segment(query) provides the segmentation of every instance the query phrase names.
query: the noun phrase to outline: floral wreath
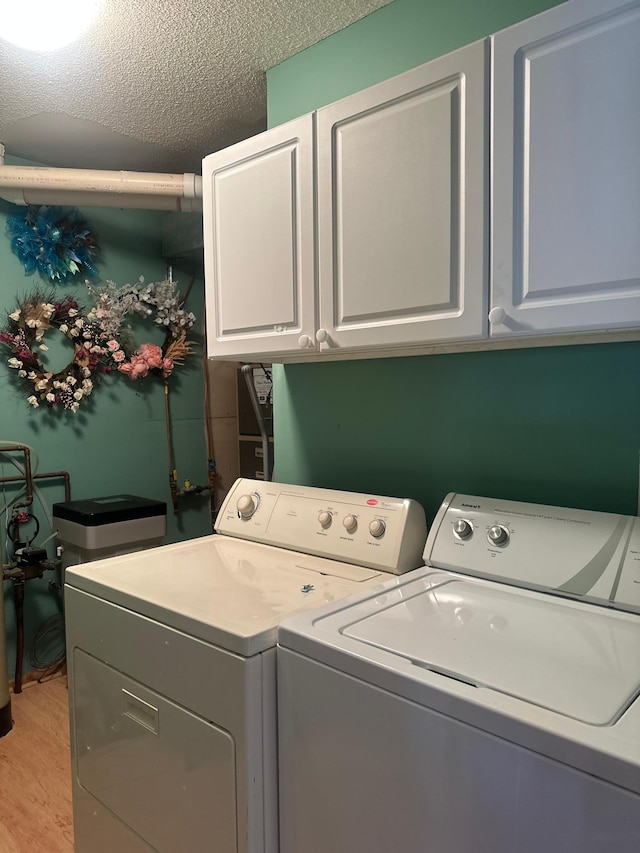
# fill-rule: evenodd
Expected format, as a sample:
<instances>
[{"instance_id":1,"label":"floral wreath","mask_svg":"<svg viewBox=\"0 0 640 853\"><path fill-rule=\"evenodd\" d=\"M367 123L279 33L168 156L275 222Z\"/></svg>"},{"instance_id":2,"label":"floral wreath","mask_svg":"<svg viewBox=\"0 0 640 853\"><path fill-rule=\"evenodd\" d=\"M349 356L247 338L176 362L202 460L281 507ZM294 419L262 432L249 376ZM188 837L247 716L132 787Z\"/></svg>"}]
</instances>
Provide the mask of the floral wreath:
<instances>
[{"instance_id":1,"label":"floral wreath","mask_svg":"<svg viewBox=\"0 0 640 853\"><path fill-rule=\"evenodd\" d=\"M133 380L146 377L149 373L161 375L166 381L177 365L182 365L186 356L192 353L193 342L187 340L187 334L195 322L195 315L184 310L183 305L187 295L182 298L177 289L177 282L169 279L156 283L145 284L144 277L140 277L136 284L127 284L119 287L110 280L102 291L94 290L87 281L87 287L97 303L88 316L90 321L99 324L105 335L107 355L112 361L116 369ZM126 322L126 316L137 315L151 320L166 332L162 346L147 342L135 348L131 327Z\"/></svg>"},{"instance_id":2,"label":"floral wreath","mask_svg":"<svg viewBox=\"0 0 640 853\"><path fill-rule=\"evenodd\" d=\"M11 352L8 364L31 391L26 401L36 409L42 402L48 407L58 406L76 412L84 400L92 393L97 376L116 370L135 380L151 374L161 375L165 381L192 351L194 342L187 340L187 334L195 322L195 315L184 310L182 306L186 297L181 297L173 280L145 284L142 276L137 284L120 287L109 281L103 291L96 291L87 283L89 291L95 300L95 305L86 315L72 296L57 301L53 294L36 291L18 303L17 309L8 315L6 328L0 332L0 344L6 345ZM42 363L40 353L49 350L43 340L46 330L56 328L74 343L74 357L65 368L56 372L48 371ZM126 324L126 317L133 314L153 319L154 323L164 329L165 337L162 346L146 342L134 349L131 327Z\"/></svg>"},{"instance_id":3,"label":"floral wreath","mask_svg":"<svg viewBox=\"0 0 640 853\"><path fill-rule=\"evenodd\" d=\"M18 256L25 269L25 274L30 275L37 270L42 276L58 283L64 283L80 275L94 277L98 274L94 262L100 250L97 236L76 208L67 208L29 205L25 211L8 217L6 229L10 239L12 251Z\"/></svg>"},{"instance_id":4,"label":"floral wreath","mask_svg":"<svg viewBox=\"0 0 640 853\"><path fill-rule=\"evenodd\" d=\"M95 374L108 372L112 369L105 359L108 350L105 344L105 334L99 323L83 315L82 310L75 299L69 296L60 301L51 295L37 291L19 303L17 309L9 315L5 330L0 332L0 341L13 352L7 363L33 392L27 397L27 402L36 409L43 402L49 407L58 406L76 412L83 401L93 392ZM45 332L51 328L56 328L74 343L74 357L63 370L56 372L46 370L40 359L39 351L47 351L48 347L43 341Z\"/></svg>"}]
</instances>

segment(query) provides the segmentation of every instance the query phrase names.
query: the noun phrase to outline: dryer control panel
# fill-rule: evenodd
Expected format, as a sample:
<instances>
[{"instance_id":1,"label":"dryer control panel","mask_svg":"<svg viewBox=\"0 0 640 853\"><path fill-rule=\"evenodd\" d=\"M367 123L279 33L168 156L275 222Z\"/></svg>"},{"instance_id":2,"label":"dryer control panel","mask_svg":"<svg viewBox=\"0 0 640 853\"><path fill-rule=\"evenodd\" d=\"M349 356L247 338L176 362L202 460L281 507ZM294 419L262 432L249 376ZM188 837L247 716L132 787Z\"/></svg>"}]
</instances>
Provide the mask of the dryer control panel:
<instances>
[{"instance_id":1,"label":"dryer control panel","mask_svg":"<svg viewBox=\"0 0 640 853\"><path fill-rule=\"evenodd\" d=\"M424 511L420 505L412 500L252 480L241 478L232 487L217 517L215 528L218 533L394 573L401 573L420 566L427 531Z\"/></svg>"},{"instance_id":2,"label":"dryer control panel","mask_svg":"<svg viewBox=\"0 0 640 853\"><path fill-rule=\"evenodd\" d=\"M450 493L445 499L434 521L425 547L424 558L427 565L499 581L522 587L547 591L620 609L640 612L640 519L636 517Z\"/></svg>"}]
</instances>

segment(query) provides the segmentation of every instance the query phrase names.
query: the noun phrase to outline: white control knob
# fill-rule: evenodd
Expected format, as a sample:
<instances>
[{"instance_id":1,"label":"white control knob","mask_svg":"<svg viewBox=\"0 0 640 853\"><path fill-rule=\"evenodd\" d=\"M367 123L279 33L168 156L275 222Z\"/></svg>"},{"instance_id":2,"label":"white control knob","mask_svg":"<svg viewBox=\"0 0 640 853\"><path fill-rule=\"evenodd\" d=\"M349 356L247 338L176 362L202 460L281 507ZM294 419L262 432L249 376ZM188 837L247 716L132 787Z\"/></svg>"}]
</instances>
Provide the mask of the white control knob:
<instances>
[{"instance_id":1,"label":"white control knob","mask_svg":"<svg viewBox=\"0 0 640 853\"><path fill-rule=\"evenodd\" d=\"M349 514L344 517L343 521L343 525L346 530L350 533L354 532L357 528L357 517L351 514Z\"/></svg>"},{"instance_id":2,"label":"white control knob","mask_svg":"<svg viewBox=\"0 0 640 853\"><path fill-rule=\"evenodd\" d=\"M487 535L490 543L494 545L503 545L507 543L510 535L508 529L500 525L494 525L489 530Z\"/></svg>"},{"instance_id":3,"label":"white control knob","mask_svg":"<svg viewBox=\"0 0 640 853\"><path fill-rule=\"evenodd\" d=\"M325 510L320 512L318 516L318 520L321 526L325 528L329 528L332 522L332 517L331 513Z\"/></svg>"},{"instance_id":4,"label":"white control knob","mask_svg":"<svg viewBox=\"0 0 640 853\"><path fill-rule=\"evenodd\" d=\"M381 519L374 519L369 526L369 531L371 535L375 538L381 538L384 534L386 530L386 523Z\"/></svg>"},{"instance_id":5,"label":"white control knob","mask_svg":"<svg viewBox=\"0 0 640 853\"><path fill-rule=\"evenodd\" d=\"M315 338L318 343L324 343L329 341L329 335L326 329L321 328L316 331Z\"/></svg>"},{"instance_id":6,"label":"white control knob","mask_svg":"<svg viewBox=\"0 0 640 853\"><path fill-rule=\"evenodd\" d=\"M312 339L307 335L302 334L298 340L298 344L300 348L309 348L314 346Z\"/></svg>"},{"instance_id":7,"label":"white control knob","mask_svg":"<svg viewBox=\"0 0 640 853\"><path fill-rule=\"evenodd\" d=\"M498 325L503 324L507 316L505 309L501 307L495 307L490 310L488 317L489 321L491 325Z\"/></svg>"},{"instance_id":8,"label":"white control knob","mask_svg":"<svg viewBox=\"0 0 640 853\"><path fill-rule=\"evenodd\" d=\"M464 540L470 538L473 532L473 527L471 523L465 519L460 518L455 521L453 528L454 533L459 539Z\"/></svg>"},{"instance_id":9,"label":"white control knob","mask_svg":"<svg viewBox=\"0 0 640 853\"><path fill-rule=\"evenodd\" d=\"M257 508L257 502L254 496L250 495L242 495L237 502L237 510L241 518L248 520L253 516Z\"/></svg>"}]
</instances>

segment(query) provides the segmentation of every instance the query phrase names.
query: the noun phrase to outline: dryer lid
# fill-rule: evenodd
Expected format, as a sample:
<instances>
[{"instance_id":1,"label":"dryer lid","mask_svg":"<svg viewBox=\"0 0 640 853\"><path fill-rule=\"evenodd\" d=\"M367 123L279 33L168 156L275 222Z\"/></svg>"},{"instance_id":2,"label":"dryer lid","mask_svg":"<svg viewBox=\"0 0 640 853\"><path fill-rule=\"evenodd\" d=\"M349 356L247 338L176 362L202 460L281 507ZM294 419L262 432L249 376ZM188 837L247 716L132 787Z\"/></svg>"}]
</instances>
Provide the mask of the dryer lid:
<instances>
[{"instance_id":1,"label":"dryer lid","mask_svg":"<svg viewBox=\"0 0 640 853\"><path fill-rule=\"evenodd\" d=\"M344 635L410 660L416 665L476 686L506 694L592 725L605 726L615 722L640 692L640 619L635 615L613 612L528 591L510 589L491 582L468 580L449 575L447 580L425 589L420 583L409 584L403 600L358 619L356 606L349 615L356 617L341 631Z\"/></svg>"}]
</instances>

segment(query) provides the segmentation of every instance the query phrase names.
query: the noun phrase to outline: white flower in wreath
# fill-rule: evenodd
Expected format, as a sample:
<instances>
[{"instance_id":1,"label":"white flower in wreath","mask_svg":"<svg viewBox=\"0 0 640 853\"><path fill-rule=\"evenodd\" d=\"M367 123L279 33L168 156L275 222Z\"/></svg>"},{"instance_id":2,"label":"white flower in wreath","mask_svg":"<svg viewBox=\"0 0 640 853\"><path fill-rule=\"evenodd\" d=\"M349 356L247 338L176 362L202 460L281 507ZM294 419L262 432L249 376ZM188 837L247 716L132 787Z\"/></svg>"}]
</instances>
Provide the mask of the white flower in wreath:
<instances>
[{"instance_id":1,"label":"white flower in wreath","mask_svg":"<svg viewBox=\"0 0 640 853\"><path fill-rule=\"evenodd\" d=\"M47 388L48 380L44 378L39 380L39 381L35 383L35 390L39 391L44 390Z\"/></svg>"},{"instance_id":2,"label":"white flower in wreath","mask_svg":"<svg viewBox=\"0 0 640 853\"><path fill-rule=\"evenodd\" d=\"M37 375L35 371L29 371L29 374L28 372L27 376L32 381L37 379Z\"/></svg>"},{"instance_id":3,"label":"white flower in wreath","mask_svg":"<svg viewBox=\"0 0 640 853\"><path fill-rule=\"evenodd\" d=\"M73 376L69 376L66 381L68 385L72 386L76 384L77 383L77 379Z\"/></svg>"},{"instance_id":4,"label":"white flower in wreath","mask_svg":"<svg viewBox=\"0 0 640 853\"><path fill-rule=\"evenodd\" d=\"M39 406L38 398L34 395L32 395L27 398L27 402L33 407L35 408Z\"/></svg>"},{"instance_id":5,"label":"white flower in wreath","mask_svg":"<svg viewBox=\"0 0 640 853\"><path fill-rule=\"evenodd\" d=\"M55 402L55 396L52 392L48 392L50 393L47 393L45 398L48 402L52 403Z\"/></svg>"},{"instance_id":6,"label":"white flower in wreath","mask_svg":"<svg viewBox=\"0 0 640 853\"><path fill-rule=\"evenodd\" d=\"M76 401L80 401L84 395L84 393L82 389L77 389L73 394L73 396Z\"/></svg>"},{"instance_id":7,"label":"white flower in wreath","mask_svg":"<svg viewBox=\"0 0 640 853\"><path fill-rule=\"evenodd\" d=\"M84 379L82 384L82 388L85 394L85 395L89 395L92 391L93 387L93 384L91 380L88 379Z\"/></svg>"},{"instance_id":8,"label":"white flower in wreath","mask_svg":"<svg viewBox=\"0 0 640 853\"><path fill-rule=\"evenodd\" d=\"M73 402L70 406L71 411L75 412L74 413L78 411L79 407L79 403L77 402Z\"/></svg>"},{"instance_id":9,"label":"white flower in wreath","mask_svg":"<svg viewBox=\"0 0 640 853\"><path fill-rule=\"evenodd\" d=\"M23 378L27 376L27 372L24 370L22 369L18 371L18 376L22 378Z\"/></svg>"},{"instance_id":10,"label":"white flower in wreath","mask_svg":"<svg viewBox=\"0 0 640 853\"><path fill-rule=\"evenodd\" d=\"M55 311L55 306L50 303L46 303L42 305L42 311L47 320L51 318Z\"/></svg>"},{"instance_id":11,"label":"white flower in wreath","mask_svg":"<svg viewBox=\"0 0 640 853\"><path fill-rule=\"evenodd\" d=\"M75 322L75 326L79 328L81 328L84 326L84 322L82 318L78 318ZM71 310L70 309L69 314L71 314Z\"/></svg>"},{"instance_id":12,"label":"white flower in wreath","mask_svg":"<svg viewBox=\"0 0 640 853\"><path fill-rule=\"evenodd\" d=\"M78 336L80 331L78 328L74 327L69 330L69 334L73 337L77 337Z\"/></svg>"},{"instance_id":13,"label":"white flower in wreath","mask_svg":"<svg viewBox=\"0 0 640 853\"><path fill-rule=\"evenodd\" d=\"M91 370L88 368L84 368L83 367L82 372L83 377L89 377L91 374Z\"/></svg>"},{"instance_id":14,"label":"white flower in wreath","mask_svg":"<svg viewBox=\"0 0 640 853\"><path fill-rule=\"evenodd\" d=\"M49 350L49 347L45 344L40 344L38 348L40 350L45 352Z\"/></svg>"},{"instance_id":15,"label":"white flower in wreath","mask_svg":"<svg viewBox=\"0 0 640 853\"><path fill-rule=\"evenodd\" d=\"M10 319L11 319L17 322L20 318L21 312L20 310L17 310L10 314L9 315Z\"/></svg>"},{"instance_id":16,"label":"white flower in wreath","mask_svg":"<svg viewBox=\"0 0 640 853\"><path fill-rule=\"evenodd\" d=\"M64 334L68 333L69 329L69 328L67 324L62 324L59 326L59 330Z\"/></svg>"},{"instance_id":17,"label":"white flower in wreath","mask_svg":"<svg viewBox=\"0 0 640 853\"><path fill-rule=\"evenodd\" d=\"M18 359L14 357L13 357L8 360L9 367L16 369L21 369L23 366L23 362Z\"/></svg>"}]
</instances>

